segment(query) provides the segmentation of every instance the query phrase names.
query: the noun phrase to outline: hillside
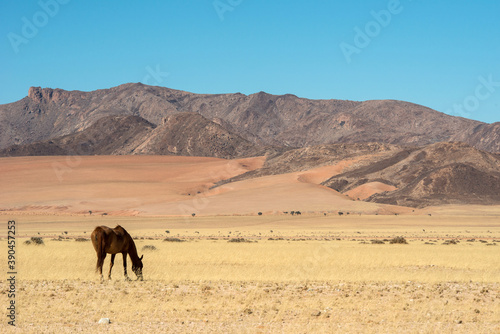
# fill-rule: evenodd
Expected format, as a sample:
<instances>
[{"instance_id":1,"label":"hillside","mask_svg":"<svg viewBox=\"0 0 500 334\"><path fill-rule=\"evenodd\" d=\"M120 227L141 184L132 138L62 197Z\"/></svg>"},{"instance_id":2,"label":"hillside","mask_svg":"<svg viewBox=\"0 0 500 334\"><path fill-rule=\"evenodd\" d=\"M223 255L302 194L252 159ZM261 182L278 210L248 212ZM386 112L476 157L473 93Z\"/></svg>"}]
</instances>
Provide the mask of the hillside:
<instances>
[{"instance_id":1,"label":"hillside","mask_svg":"<svg viewBox=\"0 0 500 334\"><path fill-rule=\"evenodd\" d=\"M62 155L128 155L132 154L165 155L202 156L224 158L232 158L251 155L255 156L264 154L264 148L260 148L239 136L229 132L219 125L196 113L180 113L167 117L158 127L137 116L105 116L87 128L72 134L30 144L22 145L14 145L0 151L0 156L39 156Z\"/></svg>"},{"instance_id":2,"label":"hillside","mask_svg":"<svg viewBox=\"0 0 500 334\"><path fill-rule=\"evenodd\" d=\"M426 147L402 149L388 157L373 160L363 166L332 177L323 184L333 189L352 196L356 193L358 198L368 201L414 207L422 207L431 205L454 204L500 204L500 155L481 151L462 143L437 143ZM376 191L366 196L362 195L375 186L379 187L381 191Z\"/></svg>"},{"instance_id":3,"label":"hillside","mask_svg":"<svg viewBox=\"0 0 500 334\"><path fill-rule=\"evenodd\" d=\"M152 131L146 140L132 151L133 154L166 155L199 156L223 158L227 159L244 156L256 156L260 154L262 150L259 150L256 145L246 140L239 136L228 131L220 125L213 122L196 113L185 112L172 115L165 118L162 124Z\"/></svg>"},{"instance_id":4,"label":"hillside","mask_svg":"<svg viewBox=\"0 0 500 334\"><path fill-rule=\"evenodd\" d=\"M34 87L29 88L28 96L16 102L0 106L0 148L5 148L14 144L29 144L81 131L105 116L138 116L157 126L167 117L176 113L191 112L198 113L229 131L255 144L291 147L303 147L326 144L379 142L389 144L422 146L442 141L459 140L482 149L498 152L498 140L500 127L458 117L450 116L422 106L402 101L380 100L359 102L340 100L310 100L291 95L273 95L262 92L250 95L239 94L197 94L141 84L126 84L112 88L86 92Z\"/></svg>"},{"instance_id":5,"label":"hillside","mask_svg":"<svg viewBox=\"0 0 500 334\"><path fill-rule=\"evenodd\" d=\"M453 141L460 141L470 143L474 143L474 146L479 149L491 152L500 152L500 122L489 124L481 124L477 126L471 131L456 134L452 138Z\"/></svg>"},{"instance_id":6,"label":"hillside","mask_svg":"<svg viewBox=\"0 0 500 334\"><path fill-rule=\"evenodd\" d=\"M394 151L399 151L401 147L386 144L372 143L354 143L352 144L334 144L313 146L295 149L268 150L265 162L261 168L221 181L219 185L232 182L272 175L276 175L296 172L307 171L319 167L337 165L346 165L353 161L356 161L356 166L360 164L362 160L367 160L369 164L374 158L374 156L382 156L391 155Z\"/></svg>"},{"instance_id":7,"label":"hillside","mask_svg":"<svg viewBox=\"0 0 500 334\"><path fill-rule=\"evenodd\" d=\"M137 146L134 142L142 142L145 138L156 126L139 117L135 116L127 116L123 117L115 116L108 116L100 119L84 130L68 135L54 138L30 144L22 145L14 145L0 151L0 156L39 156L62 155L104 155L117 154L118 152L129 153Z\"/></svg>"}]
</instances>

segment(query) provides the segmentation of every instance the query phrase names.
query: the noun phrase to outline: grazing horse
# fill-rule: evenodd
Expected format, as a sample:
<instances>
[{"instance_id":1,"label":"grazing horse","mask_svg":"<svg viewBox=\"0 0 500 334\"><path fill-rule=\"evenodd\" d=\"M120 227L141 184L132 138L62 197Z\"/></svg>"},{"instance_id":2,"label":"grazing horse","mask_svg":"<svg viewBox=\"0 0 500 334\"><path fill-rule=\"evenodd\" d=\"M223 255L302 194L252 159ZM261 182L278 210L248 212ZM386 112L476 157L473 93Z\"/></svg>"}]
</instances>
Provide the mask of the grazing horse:
<instances>
[{"instance_id":1,"label":"grazing horse","mask_svg":"<svg viewBox=\"0 0 500 334\"><path fill-rule=\"evenodd\" d=\"M138 280L143 280L142 270L143 266L142 260L143 256L139 258L135 244L129 233L121 226L118 225L113 229L106 226L99 226L95 228L91 235L91 239L95 250L97 254L97 264L96 269L100 274L102 281L103 277L102 271L105 257L106 257L107 253L111 254L111 260L108 278L111 279L111 271L114 264L115 255L122 252L123 258L125 280L130 280L127 274L127 263L126 265L127 253L130 257L132 262L132 270L136 275Z\"/></svg>"}]
</instances>

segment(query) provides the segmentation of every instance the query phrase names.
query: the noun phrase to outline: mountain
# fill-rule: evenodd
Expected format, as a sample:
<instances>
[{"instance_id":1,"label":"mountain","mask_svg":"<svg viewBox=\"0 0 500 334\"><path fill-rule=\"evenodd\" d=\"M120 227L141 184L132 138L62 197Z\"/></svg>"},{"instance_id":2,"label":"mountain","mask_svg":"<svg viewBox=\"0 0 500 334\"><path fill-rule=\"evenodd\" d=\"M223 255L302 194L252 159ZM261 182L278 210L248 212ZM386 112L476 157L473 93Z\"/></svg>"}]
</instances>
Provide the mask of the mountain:
<instances>
[{"instance_id":1,"label":"mountain","mask_svg":"<svg viewBox=\"0 0 500 334\"><path fill-rule=\"evenodd\" d=\"M382 156L365 163L359 167L334 176L322 184L348 195L357 194L364 194L361 199L374 202L414 207L445 204L500 204L500 155L478 150L464 143L447 143L443 142L418 148L404 148L388 156ZM372 191L378 187L383 191Z\"/></svg>"},{"instance_id":2,"label":"mountain","mask_svg":"<svg viewBox=\"0 0 500 334\"><path fill-rule=\"evenodd\" d=\"M59 155L106 155L124 153L130 153L138 144L134 145L133 142L139 141L157 126L137 116L107 116L100 119L89 127L75 133L29 144L23 145L13 145L0 151L0 156L36 156Z\"/></svg>"},{"instance_id":3,"label":"mountain","mask_svg":"<svg viewBox=\"0 0 500 334\"><path fill-rule=\"evenodd\" d=\"M322 144L379 142L388 144L421 146L443 141L462 141L476 147L494 152L500 152L499 144L500 126L447 115L422 106L402 101L380 100L359 102L340 100L310 100L291 95L273 95L262 92L250 95L239 94L197 94L165 88L130 83L108 89L86 92L34 87L29 88L28 96L16 102L0 106L0 149L16 144L29 144L74 133L87 128L105 116L138 116L158 127L167 116L186 112L197 113L232 133L254 144L279 146L296 148Z\"/></svg>"},{"instance_id":4,"label":"mountain","mask_svg":"<svg viewBox=\"0 0 500 334\"><path fill-rule=\"evenodd\" d=\"M451 140L456 141L460 141L470 143L477 148L483 150L491 152L500 152L500 121L492 124L482 124L478 125L470 131L456 134L457 135L452 136Z\"/></svg>"},{"instance_id":5,"label":"mountain","mask_svg":"<svg viewBox=\"0 0 500 334\"><path fill-rule=\"evenodd\" d=\"M138 116L106 116L100 119L90 126L75 133L25 145L16 145L0 150L0 156L31 156L54 155L120 155L137 154L160 155L206 156L222 158L232 158L253 155L263 155L265 149L261 148L237 135L230 133L222 127L198 114L185 112L172 115L163 120L162 124L157 126Z\"/></svg>"},{"instance_id":6,"label":"mountain","mask_svg":"<svg viewBox=\"0 0 500 334\"><path fill-rule=\"evenodd\" d=\"M230 132L220 125L209 120L197 113L185 112L172 115L165 118L162 124L152 131L146 140L129 153L135 154L166 155L201 156L223 158L229 159L237 157L264 154L263 149L237 135Z\"/></svg>"}]
</instances>

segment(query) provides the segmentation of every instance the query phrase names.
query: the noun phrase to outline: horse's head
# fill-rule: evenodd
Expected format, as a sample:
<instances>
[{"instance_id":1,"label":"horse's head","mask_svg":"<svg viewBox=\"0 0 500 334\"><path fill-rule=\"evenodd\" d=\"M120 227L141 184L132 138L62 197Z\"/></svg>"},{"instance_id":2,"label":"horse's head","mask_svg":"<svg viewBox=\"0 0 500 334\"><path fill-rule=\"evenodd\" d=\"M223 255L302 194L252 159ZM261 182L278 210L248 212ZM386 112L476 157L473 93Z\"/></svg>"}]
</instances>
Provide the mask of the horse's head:
<instances>
[{"instance_id":1,"label":"horse's head","mask_svg":"<svg viewBox=\"0 0 500 334\"><path fill-rule=\"evenodd\" d=\"M143 276L142 272L143 266L142 260L143 258L143 254L139 259L139 260L136 264L132 266L132 271L136 274L137 278L137 280L143 281Z\"/></svg>"}]
</instances>

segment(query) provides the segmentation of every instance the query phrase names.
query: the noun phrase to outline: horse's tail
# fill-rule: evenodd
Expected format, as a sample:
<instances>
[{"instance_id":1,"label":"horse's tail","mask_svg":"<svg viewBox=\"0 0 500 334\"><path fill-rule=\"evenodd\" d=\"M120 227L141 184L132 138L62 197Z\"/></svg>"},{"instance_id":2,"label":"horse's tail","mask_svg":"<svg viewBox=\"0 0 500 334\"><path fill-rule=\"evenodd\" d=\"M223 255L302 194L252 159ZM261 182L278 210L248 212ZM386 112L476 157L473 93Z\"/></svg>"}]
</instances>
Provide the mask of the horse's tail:
<instances>
[{"instance_id":1,"label":"horse's tail","mask_svg":"<svg viewBox=\"0 0 500 334\"><path fill-rule=\"evenodd\" d=\"M104 232L101 228L97 227L92 234L91 238L95 248L97 255L97 260L96 271L99 271L99 268L103 268L102 267L104 263L105 255L105 243Z\"/></svg>"}]
</instances>

